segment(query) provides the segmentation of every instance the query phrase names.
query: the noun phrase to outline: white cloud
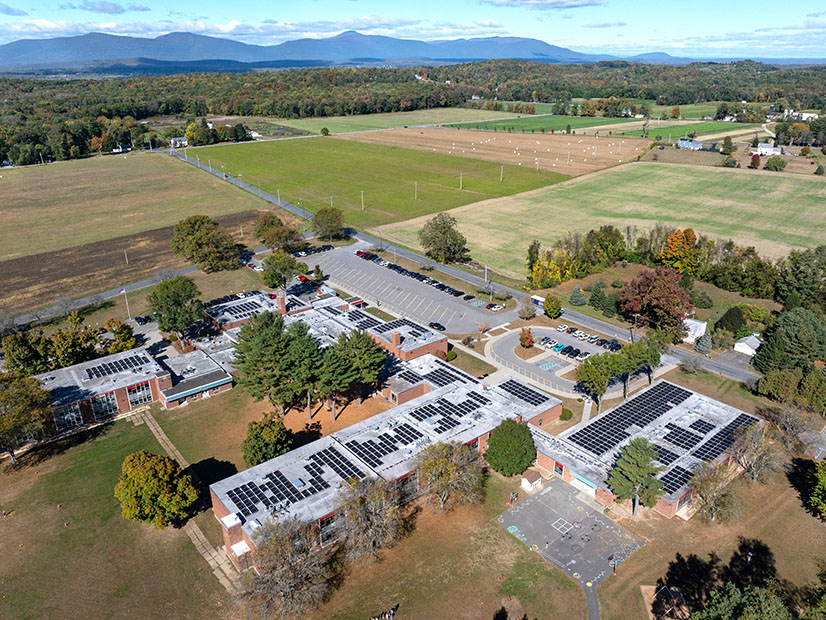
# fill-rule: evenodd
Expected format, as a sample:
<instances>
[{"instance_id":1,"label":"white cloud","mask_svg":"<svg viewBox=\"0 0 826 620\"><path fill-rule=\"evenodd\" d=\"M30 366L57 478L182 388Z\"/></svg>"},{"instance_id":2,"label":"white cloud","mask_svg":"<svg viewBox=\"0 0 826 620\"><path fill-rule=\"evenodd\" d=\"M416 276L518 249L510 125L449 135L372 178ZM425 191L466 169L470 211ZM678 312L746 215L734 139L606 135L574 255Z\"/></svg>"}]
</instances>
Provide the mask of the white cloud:
<instances>
[{"instance_id":1,"label":"white cloud","mask_svg":"<svg viewBox=\"0 0 826 620\"><path fill-rule=\"evenodd\" d=\"M4 3L0 2L0 14L11 16L25 16L29 14L21 9L14 8Z\"/></svg>"},{"instance_id":2,"label":"white cloud","mask_svg":"<svg viewBox=\"0 0 826 620\"><path fill-rule=\"evenodd\" d=\"M594 23L584 24L583 27L588 28L595 28L599 29L603 28L607 28L624 27L628 25L626 22L618 21L613 22L598 22Z\"/></svg>"},{"instance_id":3,"label":"white cloud","mask_svg":"<svg viewBox=\"0 0 826 620\"><path fill-rule=\"evenodd\" d=\"M604 0L478 0L480 4L488 4L496 6L518 8L525 8L537 10L559 10L604 5Z\"/></svg>"},{"instance_id":4,"label":"white cloud","mask_svg":"<svg viewBox=\"0 0 826 620\"><path fill-rule=\"evenodd\" d=\"M481 20L475 20L475 25L482 27L497 28L501 28L502 24L498 21L493 19L483 19Z\"/></svg>"}]
</instances>

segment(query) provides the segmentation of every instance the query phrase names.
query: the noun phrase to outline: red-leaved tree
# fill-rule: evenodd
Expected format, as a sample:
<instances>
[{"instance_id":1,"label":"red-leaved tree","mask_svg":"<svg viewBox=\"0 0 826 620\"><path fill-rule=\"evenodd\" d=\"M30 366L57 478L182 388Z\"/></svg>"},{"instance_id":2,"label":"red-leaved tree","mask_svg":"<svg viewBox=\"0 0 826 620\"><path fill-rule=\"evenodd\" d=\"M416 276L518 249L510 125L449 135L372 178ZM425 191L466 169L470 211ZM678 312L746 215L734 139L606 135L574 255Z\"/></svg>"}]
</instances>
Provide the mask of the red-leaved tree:
<instances>
[{"instance_id":1,"label":"red-leaved tree","mask_svg":"<svg viewBox=\"0 0 826 620\"><path fill-rule=\"evenodd\" d=\"M679 284L682 276L673 269L665 266L660 266L653 270L646 270L633 280L627 283L618 298L621 311L626 318L630 320L634 314L639 314L637 323L657 329L662 329L672 335L676 343L684 333L683 321L694 308L687 293Z\"/></svg>"}]
</instances>

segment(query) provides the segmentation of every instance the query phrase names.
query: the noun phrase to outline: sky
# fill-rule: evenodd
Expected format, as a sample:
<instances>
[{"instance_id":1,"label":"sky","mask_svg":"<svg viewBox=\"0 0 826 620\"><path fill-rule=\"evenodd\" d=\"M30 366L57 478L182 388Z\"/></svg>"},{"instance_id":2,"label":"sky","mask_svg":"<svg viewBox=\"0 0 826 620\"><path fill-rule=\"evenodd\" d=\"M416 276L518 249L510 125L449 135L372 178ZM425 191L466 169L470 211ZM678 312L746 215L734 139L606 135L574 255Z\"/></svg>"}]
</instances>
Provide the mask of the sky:
<instances>
[{"instance_id":1,"label":"sky","mask_svg":"<svg viewBox=\"0 0 826 620\"><path fill-rule=\"evenodd\" d=\"M733 57L796 58L826 58L826 2L822 0L800 0L781 7L766 0L723 2L716 0L694 0L688 3L663 0L423 0L408 2L381 0L247 0L232 2L224 0L19 0L0 0L0 44L23 38L47 38L96 32L147 37L183 31L266 45L304 37L325 38L351 29L362 33L426 40L498 36L530 37L578 51L622 55L659 51L696 58Z\"/></svg>"}]
</instances>

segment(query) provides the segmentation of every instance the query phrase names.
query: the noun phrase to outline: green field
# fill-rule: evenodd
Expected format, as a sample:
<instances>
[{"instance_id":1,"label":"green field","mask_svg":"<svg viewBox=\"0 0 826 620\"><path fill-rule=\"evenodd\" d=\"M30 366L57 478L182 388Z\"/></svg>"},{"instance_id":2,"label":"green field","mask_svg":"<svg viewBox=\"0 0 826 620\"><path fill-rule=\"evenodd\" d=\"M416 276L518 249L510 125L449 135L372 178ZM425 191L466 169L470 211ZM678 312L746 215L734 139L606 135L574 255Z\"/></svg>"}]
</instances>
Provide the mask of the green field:
<instances>
[{"instance_id":1,"label":"green field","mask_svg":"<svg viewBox=\"0 0 826 620\"><path fill-rule=\"evenodd\" d=\"M709 115L713 116L716 112L720 102L716 101L714 102L708 102L680 105L681 118L698 119ZM637 105L648 104L653 115L658 115L664 110L668 110L669 116L673 106L658 105L655 100L642 99L636 98L627 98L627 102ZM535 106L537 114L550 114L555 103L531 103ZM581 103L585 99L579 98L575 98L572 103ZM502 101L503 107L510 103L517 103L512 101Z\"/></svg>"},{"instance_id":2,"label":"green field","mask_svg":"<svg viewBox=\"0 0 826 620\"><path fill-rule=\"evenodd\" d=\"M2 171L0 182L0 215L3 225L0 229L0 260L70 247L173 225L182 218L195 214L215 216L261 208L260 200L216 178L201 174L195 168L168 156L145 153L125 157L107 156Z\"/></svg>"},{"instance_id":3,"label":"green field","mask_svg":"<svg viewBox=\"0 0 826 620\"><path fill-rule=\"evenodd\" d=\"M216 618L224 615L226 593L184 531L171 527L162 530L123 519L113 492L124 456L141 449L162 454L162 449L145 425L136 427L128 420L39 448L21 458L19 467L13 468L4 460L0 466L0 505L11 514L0 521L0 593L0 618L165 618Z\"/></svg>"},{"instance_id":4,"label":"green field","mask_svg":"<svg viewBox=\"0 0 826 620\"><path fill-rule=\"evenodd\" d=\"M569 124L573 130L597 126L618 125L629 122L640 122L639 119L600 117L582 117L553 115L541 116L524 116L505 121L490 121L454 124L450 127L458 127L462 129L475 129L505 131L511 130L516 132L527 131L564 131Z\"/></svg>"},{"instance_id":5,"label":"green field","mask_svg":"<svg viewBox=\"0 0 826 620\"><path fill-rule=\"evenodd\" d=\"M224 165L227 173L241 174L244 181L254 185L260 181L262 189L275 195L279 190L282 198L311 211L330 204L343 210L347 223L358 226L370 226L400 221L453 208L486 199L503 196L556 183L567 178L563 175L515 166L505 166L504 182L500 182L500 166L495 163L424 151L360 143L332 138L309 138L204 148L197 151L202 161L210 158L213 168ZM414 200L414 182L418 182L418 200ZM463 189L459 190L460 172L463 178ZM365 209L360 208L363 190Z\"/></svg>"},{"instance_id":6,"label":"green field","mask_svg":"<svg viewBox=\"0 0 826 620\"><path fill-rule=\"evenodd\" d=\"M693 227L698 233L720 238L732 238L742 244L755 245L760 252L773 256L785 254L790 247L813 247L824 242L826 183L820 178L720 169L643 163L624 166L584 177L553 187L454 210L461 231L468 239L472 257L508 275L524 277L523 262L528 243L534 237L548 245L570 230L586 232L603 224L611 224L623 229L627 224L646 229L658 222L684 227ZM417 247L416 234L423 222L413 221L383 227L384 236L413 248Z\"/></svg>"},{"instance_id":7,"label":"green field","mask_svg":"<svg viewBox=\"0 0 826 620\"><path fill-rule=\"evenodd\" d=\"M651 120L649 127L649 138L655 138L655 136L661 136L664 140L670 137L673 141L679 138L687 137L688 133L693 131L699 136L727 133L744 133L751 130L760 131L760 126L755 124L735 123L720 121L713 121L694 123L676 124L667 126L657 127L657 120ZM627 131L627 136L642 136L642 130Z\"/></svg>"},{"instance_id":8,"label":"green field","mask_svg":"<svg viewBox=\"0 0 826 620\"><path fill-rule=\"evenodd\" d=\"M325 127L332 133L341 133L382 129L399 128L407 126L429 125L467 121L494 119L518 115L505 112L469 109L465 108L435 108L406 112L383 113L346 116L296 119L269 119L273 122L289 127L317 134Z\"/></svg>"}]
</instances>

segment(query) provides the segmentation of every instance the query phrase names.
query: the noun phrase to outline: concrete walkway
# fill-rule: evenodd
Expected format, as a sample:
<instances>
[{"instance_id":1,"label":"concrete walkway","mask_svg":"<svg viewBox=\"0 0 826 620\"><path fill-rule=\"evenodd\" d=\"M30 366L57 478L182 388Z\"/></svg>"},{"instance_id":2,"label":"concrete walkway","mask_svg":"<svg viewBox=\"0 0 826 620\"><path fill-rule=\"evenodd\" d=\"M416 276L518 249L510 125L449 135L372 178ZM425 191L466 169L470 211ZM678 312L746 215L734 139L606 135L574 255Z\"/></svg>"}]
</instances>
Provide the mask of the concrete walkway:
<instances>
[{"instance_id":1,"label":"concrete walkway","mask_svg":"<svg viewBox=\"0 0 826 620\"><path fill-rule=\"evenodd\" d=\"M189 519L182 529L189 537L196 549L208 563L213 573L221 584L230 594L234 593L238 575L225 554L213 547L193 519ZM178 462L182 469L186 469L189 465L148 410L135 417L135 424L145 423L169 456ZM197 474L191 473L192 477L197 480Z\"/></svg>"}]
</instances>

